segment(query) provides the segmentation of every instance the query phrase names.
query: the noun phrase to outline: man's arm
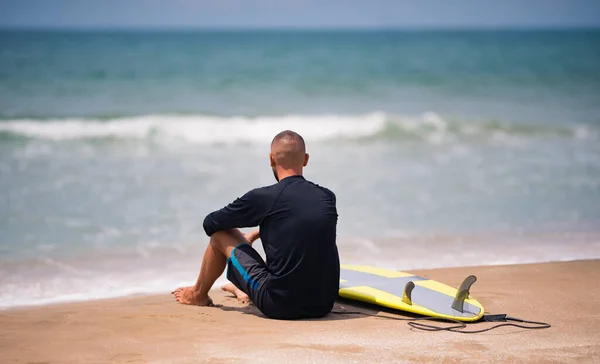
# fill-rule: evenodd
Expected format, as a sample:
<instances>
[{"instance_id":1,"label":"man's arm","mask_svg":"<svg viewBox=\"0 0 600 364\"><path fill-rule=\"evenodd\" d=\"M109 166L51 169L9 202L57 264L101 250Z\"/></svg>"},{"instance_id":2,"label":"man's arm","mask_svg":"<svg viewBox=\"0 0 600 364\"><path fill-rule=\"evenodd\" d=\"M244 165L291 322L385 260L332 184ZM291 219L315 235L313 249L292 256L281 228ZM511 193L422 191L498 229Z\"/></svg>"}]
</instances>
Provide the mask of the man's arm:
<instances>
[{"instance_id":1,"label":"man's arm","mask_svg":"<svg viewBox=\"0 0 600 364\"><path fill-rule=\"evenodd\" d=\"M256 189L249 192L242 196L223 208L207 215L203 223L203 227L207 235L210 236L218 231L229 230L235 228L240 228L257 226L262 220L267 212L268 206L268 202L266 196L261 196L260 190Z\"/></svg>"},{"instance_id":2,"label":"man's arm","mask_svg":"<svg viewBox=\"0 0 600 364\"><path fill-rule=\"evenodd\" d=\"M255 241L260 237L260 232L258 229L246 234L244 234L244 235L250 244L251 244Z\"/></svg>"}]
</instances>

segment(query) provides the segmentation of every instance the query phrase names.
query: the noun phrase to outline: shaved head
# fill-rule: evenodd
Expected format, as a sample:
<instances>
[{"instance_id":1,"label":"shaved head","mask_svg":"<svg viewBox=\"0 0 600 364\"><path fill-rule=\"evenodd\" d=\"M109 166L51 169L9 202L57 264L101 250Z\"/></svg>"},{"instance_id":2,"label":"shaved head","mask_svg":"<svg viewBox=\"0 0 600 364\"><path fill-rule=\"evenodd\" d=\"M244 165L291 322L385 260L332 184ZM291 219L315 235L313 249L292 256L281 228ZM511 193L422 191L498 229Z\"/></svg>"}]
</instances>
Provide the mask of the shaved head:
<instances>
[{"instance_id":1,"label":"shaved head","mask_svg":"<svg viewBox=\"0 0 600 364\"><path fill-rule=\"evenodd\" d=\"M304 139L298 134L290 130L285 130L275 136L271 144L271 151L277 165L285 169L297 168L303 166L306 151Z\"/></svg>"},{"instance_id":2,"label":"shaved head","mask_svg":"<svg viewBox=\"0 0 600 364\"><path fill-rule=\"evenodd\" d=\"M305 166L308 160L304 139L296 132L289 130L284 130L274 137L271 144L271 163L276 179L279 181L277 174L276 169L301 171L303 166Z\"/></svg>"}]
</instances>

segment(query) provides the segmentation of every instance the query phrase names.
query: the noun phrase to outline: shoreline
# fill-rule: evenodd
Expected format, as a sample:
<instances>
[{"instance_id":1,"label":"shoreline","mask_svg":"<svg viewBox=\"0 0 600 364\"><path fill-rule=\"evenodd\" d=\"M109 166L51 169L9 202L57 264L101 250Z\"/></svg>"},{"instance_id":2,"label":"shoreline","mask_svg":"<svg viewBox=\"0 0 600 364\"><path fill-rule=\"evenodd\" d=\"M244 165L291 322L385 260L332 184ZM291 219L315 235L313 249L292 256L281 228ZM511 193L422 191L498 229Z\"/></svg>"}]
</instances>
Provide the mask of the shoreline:
<instances>
[{"instance_id":1,"label":"shoreline","mask_svg":"<svg viewBox=\"0 0 600 364\"><path fill-rule=\"evenodd\" d=\"M153 295L171 291L175 287L193 285L205 247L203 239L199 244L184 246L169 244L142 252L135 251L109 255L92 251L79 255L60 256L56 254L40 258L0 261L0 312L20 308L28 308L146 295ZM435 233L417 236L391 236L379 238L340 237L340 259L344 264L373 266L404 271L489 266L530 264L600 259L600 231L596 230L566 231L560 234L541 231L537 233L515 236L507 233L473 234L458 235ZM220 278L219 284L227 283L224 273ZM264 258L264 251L259 243L257 250ZM403 253L404 247L410 250L410 254ZM133 263L136 269L127 268Z\"/></svg>"},{"instance_id":2,"label":"shoreline","mask_svg":"<svg viewBox=\"0 0 600 364\"><path fill-rule=\"evenodd\" d=\"M59 300L55 302L46 302L38 304L28 304L2 307L0 305L0 314L16 310L41 309L49 307L77 304L83 304L88 303L126 299L132 299L157 296L162 296L166 294L164 290L156 290L158 291L143 292L124 294L117 294L105 297ZM428 268L408 269L396 270L403 271L417 275L435 271L461 269L476 269L490 267L503 267L529 265L577 262L596 261L600 261L600 258L593 258L589 259L573 259L545 261L529 261L514 263L504 263L473 265L468 265ZM220 293L220 286L230 282L225 279L225 272L217 281L211 290L211 293ZM358 264L350 263L354 265L374 265L372 264ZM458 281L457 288L460 283ZM192 285L194 282L190 282Z\"/></svg>"},{"instance_id":3,"label":"shoreline","mask_svg":"<svg viewBox=\"0 0 600 364\"><path fill-rule=\"evenodd\" d=\"M487 313L503 314L528 320L549 322L553 327L541 330L524 330L506 326L482 334L464 334L448 332L427 332L411 329L405 322L358 315L333 313L320 320L282 321L267 319L253 306L243 304L218 289L211 291L212 298L220 307L200 307L179 305L170 294L144 295L34 307L23 307L0 311L0 362L13 363L45 362L114 363L179 363L252 361L257 362L290 362L325 361L329 362L368 361L404 362L427 361L509 361L513 362L566 361L593 362L600 354L600 313L596 311L600 303L600 288L595 284L600 275L600 259L579 261L414 270L409 271L456 287L466 275L475 274L478 279L471 291L473 296L481 302ZM357 311L369 314L381 313L377 307L339 300L333 311ZM492 326L496 323L475 323L466 328L473 330ZM396 311L386 316L411 317Z\"/></svg>"}]
</instances>

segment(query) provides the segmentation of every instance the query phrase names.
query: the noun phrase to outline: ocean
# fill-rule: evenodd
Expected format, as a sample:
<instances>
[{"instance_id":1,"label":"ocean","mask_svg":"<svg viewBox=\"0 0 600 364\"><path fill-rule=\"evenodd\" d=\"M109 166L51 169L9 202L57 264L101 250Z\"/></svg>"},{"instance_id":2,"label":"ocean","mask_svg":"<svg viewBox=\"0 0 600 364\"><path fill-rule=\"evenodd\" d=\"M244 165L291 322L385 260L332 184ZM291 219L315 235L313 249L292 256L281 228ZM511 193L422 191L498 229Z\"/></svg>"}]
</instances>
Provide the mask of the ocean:
<instances>
[{"instance_id":1,"label":"ocean","mask_svg":"<svg viewBox=\"0 0 600 364\"><path fill-rule=\"evenodd\" d=\"M304 176L335 191L339 206L338 245L343 263L378 265L385 268L409 269L600 258L600 30L525 31L238 31L0 31L0 308L160 292L194 282L207 241L201 225L205 215L255 187L275 183L268 161L270 140L279 130L292 129L304 136L311 157Z\"/></svg>"}]
</instances>

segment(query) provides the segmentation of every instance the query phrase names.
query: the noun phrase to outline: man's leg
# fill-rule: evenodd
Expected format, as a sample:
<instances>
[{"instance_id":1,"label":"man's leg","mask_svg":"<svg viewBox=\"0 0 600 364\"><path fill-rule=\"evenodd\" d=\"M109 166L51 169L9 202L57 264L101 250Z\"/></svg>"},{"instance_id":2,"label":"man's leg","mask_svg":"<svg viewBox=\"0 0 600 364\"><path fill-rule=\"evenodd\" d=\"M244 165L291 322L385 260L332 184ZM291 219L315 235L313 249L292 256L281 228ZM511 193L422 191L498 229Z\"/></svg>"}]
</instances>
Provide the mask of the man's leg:
<instances>
[{"instance_id":1,"label":"man's leg","mask_svg":"<svg viewBox=\"0 0 600 364\"><path fill-rule=\"evenodd\" d=\"M212 305L212 301L208 295L209 290L211 289L214 283L221 275L225 269L227 260L231 255L231 251L238 245L247 241L244 235L237 229L232 229L234 230L217 232L212 235L204 255L199 276L195 285L191 287L181 287L176 289L173 293L177 301L183 304L206 306Z\"/></svg>"}]
</instances>

